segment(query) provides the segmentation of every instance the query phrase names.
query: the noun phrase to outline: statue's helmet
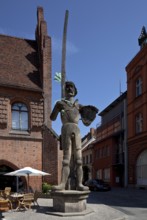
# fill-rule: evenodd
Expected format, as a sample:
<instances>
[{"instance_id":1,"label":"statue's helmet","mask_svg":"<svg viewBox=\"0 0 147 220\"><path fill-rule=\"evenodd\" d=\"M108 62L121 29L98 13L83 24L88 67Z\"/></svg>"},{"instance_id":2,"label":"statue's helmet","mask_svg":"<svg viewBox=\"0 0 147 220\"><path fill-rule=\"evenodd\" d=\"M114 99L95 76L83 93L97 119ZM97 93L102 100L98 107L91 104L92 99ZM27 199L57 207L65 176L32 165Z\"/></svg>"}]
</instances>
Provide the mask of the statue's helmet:
<instances>
[{"instance_id":1,"label":"statue's helmet","mask_svg":"<svg viewBox=\"0 0 147 220\"><path fill-rule=\"evenodd\" d=\"M70 86L74 88L74 91L75 95L74 96L78 95L77 94L77 89L75 85L72 81L66 81L65 84L65 92L66 92L68 87L70 87Z\"/></svg>"}]
</instances>

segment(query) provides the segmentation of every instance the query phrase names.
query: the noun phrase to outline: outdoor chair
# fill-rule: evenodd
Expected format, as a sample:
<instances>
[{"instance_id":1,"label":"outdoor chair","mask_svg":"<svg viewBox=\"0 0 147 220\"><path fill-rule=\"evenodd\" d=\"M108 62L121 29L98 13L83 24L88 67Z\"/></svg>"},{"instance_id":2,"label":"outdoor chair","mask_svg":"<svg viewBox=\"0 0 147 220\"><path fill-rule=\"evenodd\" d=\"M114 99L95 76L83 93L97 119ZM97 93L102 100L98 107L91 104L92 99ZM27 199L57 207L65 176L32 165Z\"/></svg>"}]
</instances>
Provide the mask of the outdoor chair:
<instances>
[{"instance_id":1,"label":"outdoor chair","mask_svg":"<svg viewBox=\"0 0 147 220\"><path fill-rule=\"evenodd\" d=\"M6 209L6 205L7 207L8 208L12 210L12 202L10 196L11 191L11 187L5 187L5 189L0 191L0 199L1 205L0 206L3 206L4 205Z\"/></svg>"},{"instance_id":2,"label":"outdoor chair","mask_svg":"<svg viewBox=\"0 0 147 220\"><path fill-rule=\"evenodd\" d=\"M7 198L6 199L8 200L9 206L11 210L14 208L16 201L10 196L12 195L7 195Z\"/></svg>"},{"instance_id":3,"label":"outdoor chair","mask_svg":"<svg viewBox=\"0 0 147 220\"><path fill-rule=\"evenodd\" d=\"M23 208L25 208L27 211L28 207L30 209L32 205L32 202L34 202L34 194L32 193L28 193L24 194L23 198L19 200L19 202L17 210Z\"/></svg>"},{"instance_id":4,"label":"outdoor chair","mask_svg":"<svg viewBox=\"0 0 147 220\"><path fill-rule=\"evenodd\" d=\"M3 193L5 197L6 199L8 195L9 196L11 192L11 187L5 187L5 188Z\"/></svg>"},{"instance_id":5,"label":"outdoor chair","mask_svg":"<svg viewBox=\"0 0 147 220\"><path fill-rule=\"evenodd\" d=\"M4 198L4 190L0 190L0 198Z\"/></svg>"},{"instance_id":6,"label":"outdoor chair","mask_svg":"<svg viewBox=\"0 0 147 220\"><path fill-rule=\"evenodd\" d=\"M0 198L0 211L8 211L10 208L12 211L12 204L10 200L8 199Z\"/></svg>"},{"instance_id":7,"label":"outdoor chair","mask_svg":"<svg viewBox=\"0 0 147 220\"><path fill-rule=\"evenodd\" d=\"M35 191L34 195L34 199L33 202L35 206L35 202L39 207L38 201L37 201L40 196L40 192L36 191Z\"/></svg>"}]
</instances>

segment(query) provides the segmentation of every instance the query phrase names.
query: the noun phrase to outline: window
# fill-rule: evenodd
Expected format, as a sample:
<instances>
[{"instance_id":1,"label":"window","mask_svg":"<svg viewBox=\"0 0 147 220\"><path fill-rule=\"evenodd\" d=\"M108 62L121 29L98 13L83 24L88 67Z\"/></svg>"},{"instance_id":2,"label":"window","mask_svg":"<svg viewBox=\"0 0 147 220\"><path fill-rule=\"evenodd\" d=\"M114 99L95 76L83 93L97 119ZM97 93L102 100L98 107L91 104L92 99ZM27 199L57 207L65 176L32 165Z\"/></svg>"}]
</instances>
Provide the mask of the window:
<instances>
[{"instance_id":1,"label":"window","mask_svg":"<svg viewBox=\"0 0 147 220\"><path fill-rule=\"evenodd\" d=\"M86 155L86 164L88 164L88 155Z\"/></svg>"},{"instance_id":2,"label":"window","mask_svg":"<svg viewBox=\"0 0 147 220\"><path fill-rule=\"evenodd\" d=\"M28 130L28 110L25 104L21 103L14 103L12 106L12 129L17 130Z\"/></svg>"},{"instance_id":3,"label":"window","mask_svg":"<svg viewBox=\"0 0 147 220\"><path fill-rule=\"evenodd\" d=\"M107 155L107 146L104 146L103 149L103 157L106 157Z\"/></svg>"},{"instance_id":4,"label":"window","mask_svg":"<svg viewBox=\"0 0 147 220\"><path fill-rule=\"evenodd\" d=\"M95 158L98 159L99 157L99 149L97 149L95 154Z\"/></svg>"},{"instance_id":5,"label":"window","mask_svg":"<svg viewBox=\"0 0 147 220\"><path fill-rule=\"evenodd\" d=\"M110 156L110 147L108 146L106 146L106 156Z\"/></svg>"},{"instance_id":6,"label":"window","mask_svg":"<svg viewBox=\"0 0 147 220\"><path fill-rule=\"evenodd\" d=\"M104 181L109 182L110 180L110 168L106 168L105 170L104 168Z\"/></svg>"},{"instance_id":7,"label":"window","mask_svg":"<svg viewBox=\"0 0 147 220\"><path fill-rule=\"evenodd\" d=\"M85 157L83 157L83 164L85 164Z\"/></svg>"},{"instance_id":8,"label":"window","mask_svg":"<svg viewBox=\"0 0 147 220\"><path fill-rule=\"evenodd\" d=\"M100 148L99 151L99 158L102 158L102 148Z\"/></svg>"},{"instance_id":9,"label":"window","mask_svg":"<svg viewBox=\"0 0 147 220\"><path fill-rule=\"evenodd\" d=\"M142 79L140 78L138 78L136 82L136 97L137 97L142 94Z\"/></svg>"},{"instance_id":10,"label":"window","mask_svg":"<svg viewBox=\"0 0 147 220\"><path fill-rule=\"evenodd\" d=\"M100 170L97 170L96 176L98 179L102 179L102 169L98 169Z\"/></svg>"},{"instance_id":11,"label":"window","mask_svg":"<svg viewBox=\"0 0 147 220\"><path fill-rule=\"evenodd\" d=\"M92 154L90 154L90 163L92 163Z\"/></svg>"},{"instance_id":12,"label":"window","mask_svg":"<svg viewBox=\"0 0 147 220\"><path fill-rule=\"evenodd\" d=\"M143 118L141 113L139 113L136 117L136 134L140 133L141 131L142 133L143 127Z\"/></svg>"}]
</instances>

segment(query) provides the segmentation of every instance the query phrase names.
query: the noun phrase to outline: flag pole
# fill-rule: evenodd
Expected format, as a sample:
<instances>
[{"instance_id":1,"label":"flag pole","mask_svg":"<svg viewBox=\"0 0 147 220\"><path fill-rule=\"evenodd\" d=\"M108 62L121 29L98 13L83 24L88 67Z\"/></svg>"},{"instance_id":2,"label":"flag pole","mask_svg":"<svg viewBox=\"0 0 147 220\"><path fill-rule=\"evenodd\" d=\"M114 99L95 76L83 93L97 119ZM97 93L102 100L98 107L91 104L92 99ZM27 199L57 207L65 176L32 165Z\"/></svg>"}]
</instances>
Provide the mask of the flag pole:
<instances>
[{"instance_id":1,"label":"flag pole","mask_svg":"<svg viewBox=\"0 0 147 220\"><path fill-rule=\"evenodd\" d=\"M65 66L66 62L66 44L67 32L68 16L69 13L68 10L66 10L65 15L64 26L63 33L62 48L62 54L61 69L61 98L64 98L65 97L65 93L64 89L65 85L66 73L66 64Z\"/></svg>"}]
</instances>

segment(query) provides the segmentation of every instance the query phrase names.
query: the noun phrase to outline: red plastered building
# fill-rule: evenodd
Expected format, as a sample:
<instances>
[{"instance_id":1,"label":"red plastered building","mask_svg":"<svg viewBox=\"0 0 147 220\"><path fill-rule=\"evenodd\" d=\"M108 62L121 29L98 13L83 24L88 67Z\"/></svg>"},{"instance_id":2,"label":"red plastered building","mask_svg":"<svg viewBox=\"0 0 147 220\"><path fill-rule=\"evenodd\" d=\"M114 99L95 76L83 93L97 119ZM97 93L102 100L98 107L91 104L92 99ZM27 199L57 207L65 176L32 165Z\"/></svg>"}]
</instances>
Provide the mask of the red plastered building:
<instances>
[{"instance_id":1,"label":"red plastered building","mask_svg":"<svg viewBox=\"0 0 147 220\"><path fill-rule=\"evenodd\" d=\"M127 89L128 93L127 98L127 107L128 129L128 184L132 186L147 187L147 35L145 27L143 27L140 35L138 40L140 48L140 50L135 56L129 63L126 68L127 76Z\"/></svg>"},{"instance_id":2,"label":"red plastered building","mask_svg":"<svg viewBox=\"0 0 147 220\"><path fill-rule=\"evenodd\" d=\"M97 127L96 132L96 140L93 144L93 178L96 178L101 179L108 183L112 186L124 186L127 177L125 176L126 174L126 162L125 158L126 146L126 123L125 125L126 119L126 102L127 92L125 92L122 94L106 108L100 113L99 114L101 117L101 124Z\"/></svg>"}]
</instances>

